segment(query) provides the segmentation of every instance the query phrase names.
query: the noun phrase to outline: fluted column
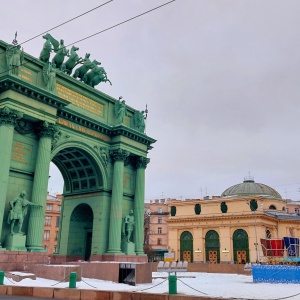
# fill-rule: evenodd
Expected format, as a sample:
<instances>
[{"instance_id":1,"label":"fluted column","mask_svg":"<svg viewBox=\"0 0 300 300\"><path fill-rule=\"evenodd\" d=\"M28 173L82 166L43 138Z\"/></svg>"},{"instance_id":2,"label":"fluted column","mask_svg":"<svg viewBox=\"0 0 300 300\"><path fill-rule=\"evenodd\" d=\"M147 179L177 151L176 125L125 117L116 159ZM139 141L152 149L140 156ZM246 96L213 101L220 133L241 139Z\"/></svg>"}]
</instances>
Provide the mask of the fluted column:
<instances>
[{"instance_id":1,"label":"fluted column","mask_svg":"<svg viewBox=\"0 0 300 300\"><path fill-rule=\"evenodd\" d=\"M143 255L144 253L143 249L144 233L144 207L145 185L145 169L150 160L150 159L143 157L138 157L136 163L136 169L137 167L136 176L135 194L134 199L134 216L135 222L134 233L135 251L137 255Z\"/></svg>"},{"instance_id":2,"label":"fluted column","mask_svg":"<svg viewBox=\"0 0 300 300\"><path fill-rule=\"evenodd\" d=\"M2 235L2 231L4 212L7 195L9 175L11 157L14 129L17 120L22 117L22 113L4 106L0 111L0 231ZM0 241L0 248L1 246L1 239Z\"/></svg>"},{"instance_id":3,"label":"fluted column","mask_svg":"<svg viewBox=\"0 0 300 300\"><path fill-rule=\"evenodd\" d=\"M121 237L122 215L123 186L124 162L129 155L128 151L120 149L110 152L111 157L114 161L113 182L112 187L112 192L110 213L109 234L109 242L107 254L122 254L121 249Z\"/></svg>"},{"instance_id":4,"label":"fluted column","mask_svg":"<svg viewBox=\"0 0 300 300\"><path fill-rule=\"evenodd\" d=\"M52 137L56 130L54 125L44 122L40 125L39 136L40 136L35 169L33 186L32 193L32 197L31 201L36 204L39 204L43 206L43 208L37 207L31 207L27 236L27 244L26 244L28 251L35 252L39 252L44 251L42 244L44 226L44 222L47 191L49 174L49 170L51 157L51 143Z\"/></svg>"}]
</instances>

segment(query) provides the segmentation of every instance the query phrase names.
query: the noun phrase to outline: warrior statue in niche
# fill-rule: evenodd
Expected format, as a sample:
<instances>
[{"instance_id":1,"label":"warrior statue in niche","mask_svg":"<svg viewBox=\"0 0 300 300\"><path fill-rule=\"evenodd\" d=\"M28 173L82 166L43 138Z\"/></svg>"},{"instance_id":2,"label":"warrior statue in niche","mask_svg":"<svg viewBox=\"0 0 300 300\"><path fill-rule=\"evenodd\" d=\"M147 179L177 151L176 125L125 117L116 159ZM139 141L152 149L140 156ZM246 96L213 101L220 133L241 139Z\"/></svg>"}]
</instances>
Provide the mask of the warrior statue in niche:
<instances>
[{"instance_id":1,"label":"warrior statue in niche","mask_svg":"<svg viewBox=\"0 0 300 300\"><path fill-rule=\"evenodd\" d=\"M122 232L123 236L126 236L126 241L129 243L131 241L131 237L133 232L135 223L134 220L134 214L132 209L128 215L124 217L122 229Z\"/></svg>"},{"instance_id":2,"label":"warrior statue in niche","mask_svg":"<svg viewBox=\"0 0 300 300\"><path fill-rule=\"evenodd\" d=\"M22 226L24 219L27 214L28 210L28 206L32 206L41 207L43 205L35 204L25 199L26 192L22 191L19 196L15 198L10 201L10 205L11 209L8 216L8 222L11 226L11 233L12 235L17 234L23 235L26 234L22 232ZM17 220L18 222L18 232L16 233L15 234L14 229L15 223Z\"/></svg>"}]
</instances>

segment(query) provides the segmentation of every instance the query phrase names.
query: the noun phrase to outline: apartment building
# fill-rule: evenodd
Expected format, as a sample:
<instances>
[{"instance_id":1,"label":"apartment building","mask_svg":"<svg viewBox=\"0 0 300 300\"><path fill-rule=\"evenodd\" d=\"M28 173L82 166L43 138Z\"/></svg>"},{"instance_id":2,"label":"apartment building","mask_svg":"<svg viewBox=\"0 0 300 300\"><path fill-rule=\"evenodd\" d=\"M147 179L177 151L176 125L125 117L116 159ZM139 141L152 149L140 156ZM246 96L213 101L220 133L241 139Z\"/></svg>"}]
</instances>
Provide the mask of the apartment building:
<instances>
[{"instance_id":1,"label":"apartment building","mask_svg":"<svg viewBox=\"0 0 300 300\"><path fill-rule=\"evenodd\" d=\"M44 226L43 241L43 246L48 253L50 255L56 252L57 248L57 244L58 236L60 221L61 207L62 199L62 195L51 196L48 192L47 196L45 216Z\"/></svg>"}]
</instances>

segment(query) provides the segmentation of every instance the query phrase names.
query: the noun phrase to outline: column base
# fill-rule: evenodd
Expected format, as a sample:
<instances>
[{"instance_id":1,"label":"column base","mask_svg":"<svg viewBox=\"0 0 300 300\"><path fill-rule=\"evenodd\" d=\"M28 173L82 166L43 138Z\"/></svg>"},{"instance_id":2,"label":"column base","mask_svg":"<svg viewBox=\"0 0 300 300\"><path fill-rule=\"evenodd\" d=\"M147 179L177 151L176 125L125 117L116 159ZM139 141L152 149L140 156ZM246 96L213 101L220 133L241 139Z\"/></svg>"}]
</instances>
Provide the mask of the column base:
<instances>
[{"instance_id":1,"label":"column base","mask_svg":"<svg viewBox=\"0 0 300 300\"><path fill-rule=\"evenodd\" d=\"M124 255L125 253L120 250L109 250L104 254L111 255Z\"/></svg>"},{"instance_id":2,"label":"column base","mask_svg":"<svg viewBox=\"0 0 300 300\"><path fill-rule=\"evenodd\" d=\"M28 246L27 249L28 252L47 252L43 247L39 246Z\"/></svg>"}]
</instances>

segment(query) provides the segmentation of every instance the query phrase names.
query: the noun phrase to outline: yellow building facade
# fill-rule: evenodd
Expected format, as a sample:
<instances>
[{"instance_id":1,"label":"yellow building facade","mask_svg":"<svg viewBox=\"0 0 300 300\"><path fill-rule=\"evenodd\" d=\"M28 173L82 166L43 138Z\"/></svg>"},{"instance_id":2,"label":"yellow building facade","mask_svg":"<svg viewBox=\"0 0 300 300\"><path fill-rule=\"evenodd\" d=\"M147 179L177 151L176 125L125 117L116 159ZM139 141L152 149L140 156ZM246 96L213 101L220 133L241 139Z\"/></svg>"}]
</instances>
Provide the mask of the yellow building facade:
<instances>
[{"instance_id":1,"label":"yellow building facade","mask_svg":"<svg viewBox=\"0 0 300 300\"><path fill-rule=\"evenodd\" d=\"M290 214L286 212L286 201L282 199L279 193L267 185L256 183L253 178L245 178L244 182L233 186L224 191L221 196L204 199L196 199L183 201L173 200L168 200L170 215L168 221L168 242L170 251L175 252L175 259L203 263L242 263L264 261L271 258L266 256L266 250L262 244L265 239L274 241L281 240L285 237L300 237L300 217L296 214ZM286 249L283 249L282 256L287 255ZM279 260L283 257L275 257Z\"/></svg>"}]
</instances>

